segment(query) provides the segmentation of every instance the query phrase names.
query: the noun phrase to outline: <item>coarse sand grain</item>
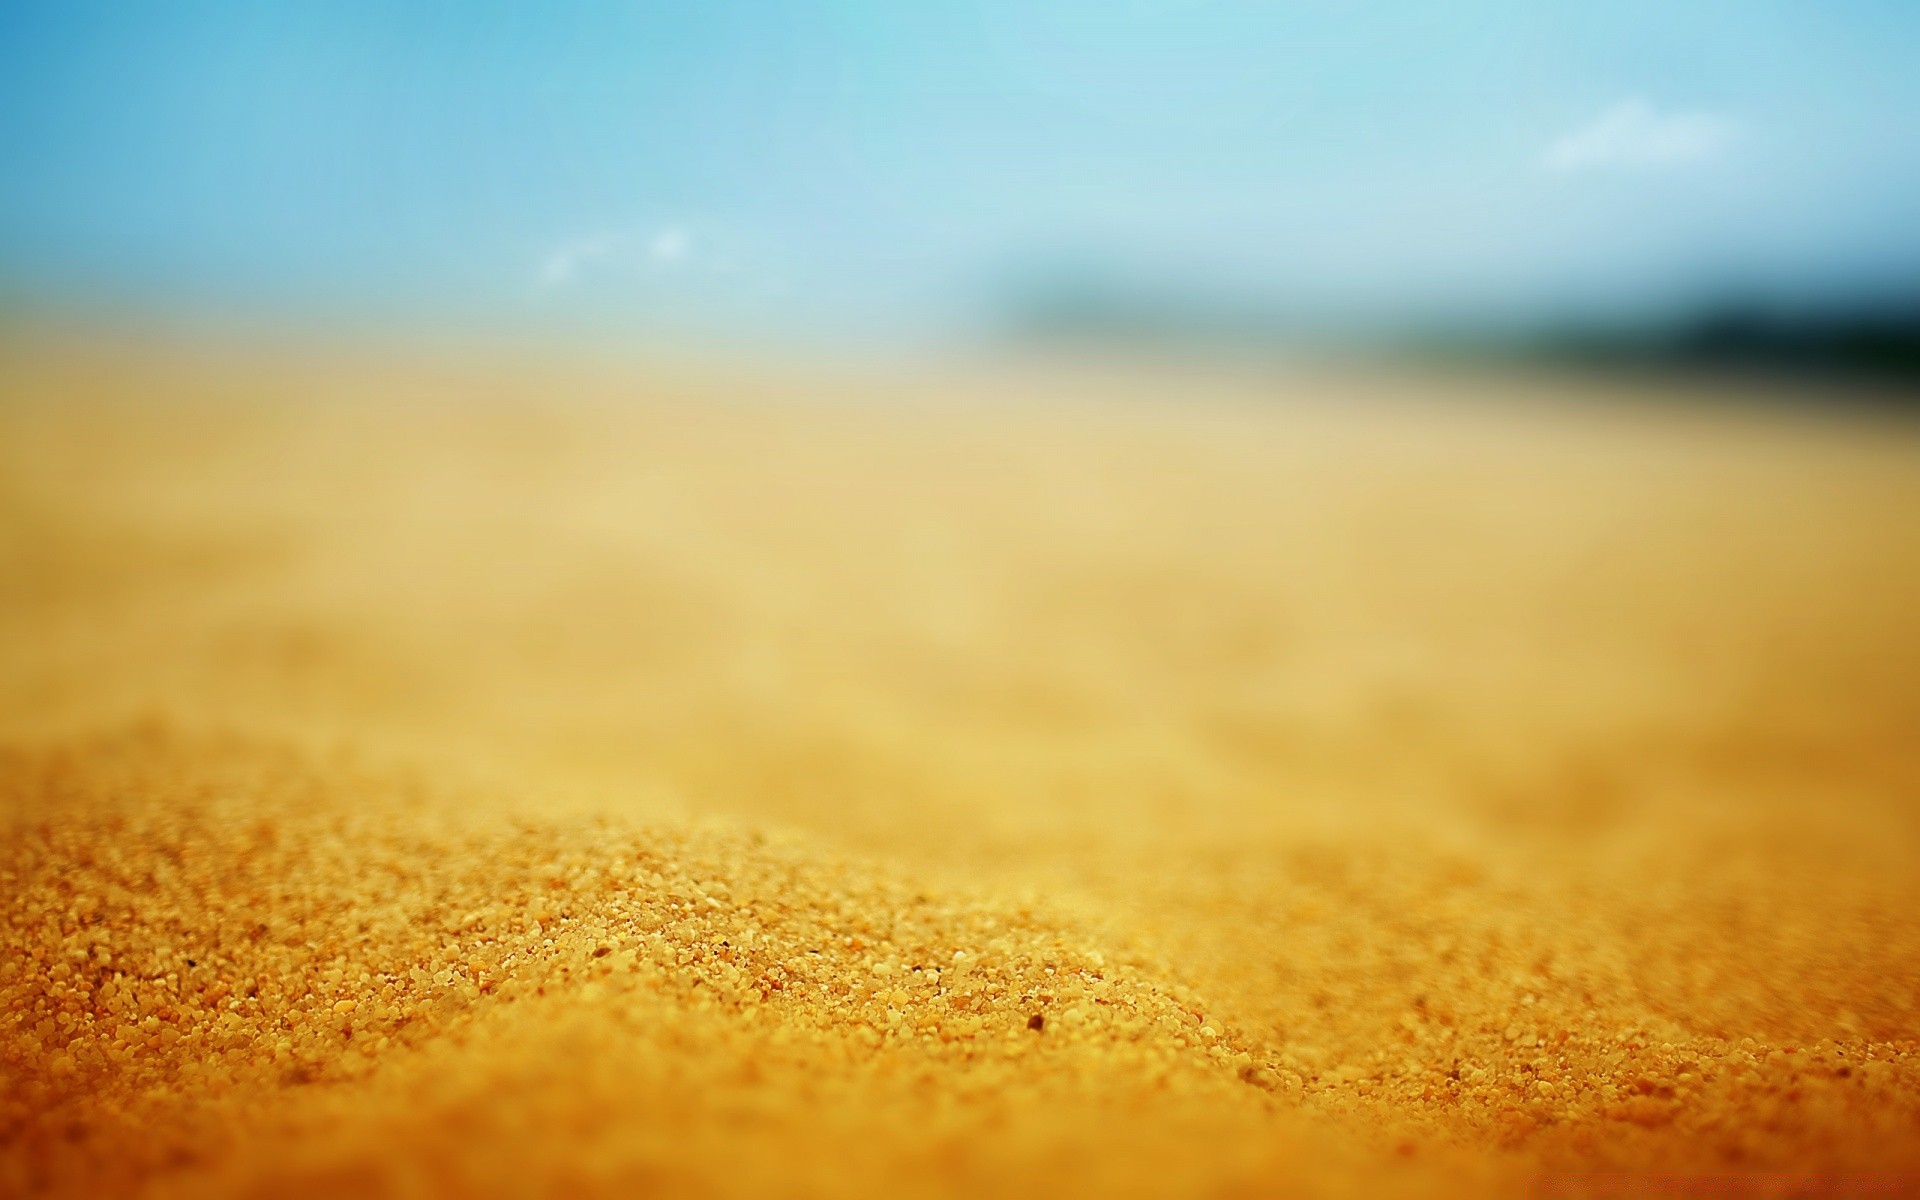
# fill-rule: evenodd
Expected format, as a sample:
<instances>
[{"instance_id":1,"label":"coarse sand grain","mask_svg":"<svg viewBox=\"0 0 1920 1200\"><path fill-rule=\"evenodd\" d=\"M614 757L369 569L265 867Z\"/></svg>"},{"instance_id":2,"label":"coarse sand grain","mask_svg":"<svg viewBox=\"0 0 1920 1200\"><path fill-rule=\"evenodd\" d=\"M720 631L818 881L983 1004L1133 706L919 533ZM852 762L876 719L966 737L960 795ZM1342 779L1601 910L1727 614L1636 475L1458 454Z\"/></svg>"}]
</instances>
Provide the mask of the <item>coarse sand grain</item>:
<instances>
[{"instance_id":1,"label":"coarse sand grain","mask_svg":"<svg viewBox=\"0 0 1920 1200\"><path fill-rule=\"evenodd\" d=\"M1313 374L1177 379L1061 372L785 380L732 372L358 358L49 340L0 359L0 1194L1521 1195L1537 1172L1916 1172L1920 1162L1920 431L1898 418L1723 408L1620 383Z\"/></svg>"}]
</instances>

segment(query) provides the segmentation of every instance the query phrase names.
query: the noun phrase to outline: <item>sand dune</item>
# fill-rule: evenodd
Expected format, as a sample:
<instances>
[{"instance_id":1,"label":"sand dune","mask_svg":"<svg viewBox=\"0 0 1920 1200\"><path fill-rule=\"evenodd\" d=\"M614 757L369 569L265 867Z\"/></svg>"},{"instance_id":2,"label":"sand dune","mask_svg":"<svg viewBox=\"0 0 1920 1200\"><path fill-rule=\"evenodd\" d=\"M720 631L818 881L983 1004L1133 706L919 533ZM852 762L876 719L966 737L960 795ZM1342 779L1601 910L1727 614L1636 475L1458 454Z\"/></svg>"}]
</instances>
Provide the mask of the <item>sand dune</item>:
<instances>
[{"instance_id":1,"label":"sand dune","mask_svg":"<svg viewBox=\"0 0 1920 1200\"><path fill-rule=\"evenodd\" d=\"M441 362L15 341L0 359L0 879L0 1190L182 1194L669 1191L680 1193L1519 1194L1538 1170L1920 1170L1920 430L1893 418L1725 405L1674 389L1547 380L955 369L937 377Z\"/></svg>"}]
</instances>

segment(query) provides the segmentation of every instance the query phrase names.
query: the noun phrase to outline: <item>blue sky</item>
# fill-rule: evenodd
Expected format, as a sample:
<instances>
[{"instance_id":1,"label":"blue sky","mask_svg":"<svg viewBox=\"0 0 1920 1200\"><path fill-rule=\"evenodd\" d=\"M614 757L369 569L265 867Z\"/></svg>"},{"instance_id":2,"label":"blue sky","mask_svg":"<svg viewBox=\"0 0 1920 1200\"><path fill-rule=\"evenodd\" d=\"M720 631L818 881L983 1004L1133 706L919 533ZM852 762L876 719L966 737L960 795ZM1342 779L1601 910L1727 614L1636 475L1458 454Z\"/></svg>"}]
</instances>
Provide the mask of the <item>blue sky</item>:
<instances>
[{"instance_id":1,"label":"blue sky","mask_svg":"<svg viewBox=\"0 0 1920 1200\"><path fill-rule=\"evenodd\" d=\"M590 321L612 327L896 331L965 327L1021 281L1059 270L1247 298L1336 323L1642 309L1731 293L1813 298L1902 287L1920 275L1920 3L1887 2L1436 0L1072 0L543 4L3 1L0 20L0 285L17 295L109 299L180 309L353 313L434 321Z\"/></svg>"}]
</instances>

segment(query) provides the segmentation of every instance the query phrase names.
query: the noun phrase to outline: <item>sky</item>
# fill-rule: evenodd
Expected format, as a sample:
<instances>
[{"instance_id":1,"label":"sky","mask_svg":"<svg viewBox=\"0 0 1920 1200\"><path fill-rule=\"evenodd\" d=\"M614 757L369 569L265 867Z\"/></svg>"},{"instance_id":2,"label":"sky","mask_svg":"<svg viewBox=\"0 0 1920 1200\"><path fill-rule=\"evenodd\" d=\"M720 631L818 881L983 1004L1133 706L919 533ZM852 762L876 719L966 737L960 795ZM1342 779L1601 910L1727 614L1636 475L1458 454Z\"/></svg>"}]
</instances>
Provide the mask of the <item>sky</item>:
<instances>
[{"instance_id":1,"label":"sky","mask_svg":"<svg viewBox=\"0 0 1920 1200\"><path fill-rule=\"evenodd\" d=\"M1895 292L1920 282L1920 11L1912 0L1612 0L1069 0L525 3L0 0L0 290L18 301L99 299L171 310L356 314L368 319L892 336L977 327L1026 290L1060 277L1242 300L1339 326L1658 310L1728 295L1806 301Z\"/></svg>"}]
</instances>

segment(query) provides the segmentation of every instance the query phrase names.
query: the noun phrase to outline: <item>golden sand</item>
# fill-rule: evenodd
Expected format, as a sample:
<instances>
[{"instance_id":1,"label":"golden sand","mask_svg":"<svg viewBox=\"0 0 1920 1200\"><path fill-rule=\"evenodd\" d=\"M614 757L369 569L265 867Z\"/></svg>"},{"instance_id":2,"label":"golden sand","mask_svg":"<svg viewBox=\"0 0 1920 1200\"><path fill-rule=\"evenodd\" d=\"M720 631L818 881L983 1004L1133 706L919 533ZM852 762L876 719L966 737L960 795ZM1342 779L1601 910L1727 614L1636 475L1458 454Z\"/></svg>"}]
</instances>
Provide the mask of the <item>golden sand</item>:
<instances>
[{"instance_id":1,"label":"golden sand","mask_svg":"<svg viewBox=\"0 0 1920 1200\"><path fill-rule=\"evenodd\" d=\"M1895 419L1736 408L1558 381L998 373L774 385L745 373L442 365L13 342L0 367L0 1192L298 1195L668 1190L676 1194L1519 1194L1537 1170L1915 1171L1920 1157L1920 429Z\"/></svg>"}]
</instances>

